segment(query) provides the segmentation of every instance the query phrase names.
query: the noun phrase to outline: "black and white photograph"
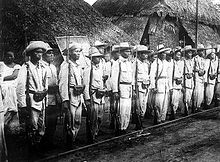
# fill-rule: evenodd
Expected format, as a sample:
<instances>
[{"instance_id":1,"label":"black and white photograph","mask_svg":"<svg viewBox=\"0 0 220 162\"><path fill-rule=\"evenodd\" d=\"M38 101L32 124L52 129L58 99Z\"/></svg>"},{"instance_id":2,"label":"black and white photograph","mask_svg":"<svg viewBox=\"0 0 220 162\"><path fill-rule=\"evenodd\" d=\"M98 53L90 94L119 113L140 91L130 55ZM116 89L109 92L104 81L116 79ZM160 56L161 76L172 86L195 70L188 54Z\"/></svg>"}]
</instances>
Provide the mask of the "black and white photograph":
<instances>
[{"instance_id":1,"label":"black and white photograph","mask_svg":"<svg viewBox=\"0 0 220 162\"><path fill-rule=\"evenodd\" d=\"M0 162L220 162L220 0L0 0Z\"/></svg>"}]
</instances>

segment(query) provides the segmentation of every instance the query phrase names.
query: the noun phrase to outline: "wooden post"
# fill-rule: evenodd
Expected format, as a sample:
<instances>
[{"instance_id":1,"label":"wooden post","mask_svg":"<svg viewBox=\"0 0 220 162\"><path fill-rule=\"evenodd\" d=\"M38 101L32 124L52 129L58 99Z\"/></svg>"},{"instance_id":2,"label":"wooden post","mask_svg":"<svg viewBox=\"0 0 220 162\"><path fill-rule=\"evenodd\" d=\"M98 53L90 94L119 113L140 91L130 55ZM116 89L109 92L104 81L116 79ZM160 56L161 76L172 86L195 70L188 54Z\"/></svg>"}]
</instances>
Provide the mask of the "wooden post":
<instances>
[{"instance_id":1,"label":"wooden post","mask_svg":"<svg viewBox=\"0 0 220 162\"><path fill-rule=\"evenodd\" d=\"M198 7L199 3L198 0L196 0L196 27L195 40L195 48L197 48L198 42Z\"/></svg>"}]
</instances>

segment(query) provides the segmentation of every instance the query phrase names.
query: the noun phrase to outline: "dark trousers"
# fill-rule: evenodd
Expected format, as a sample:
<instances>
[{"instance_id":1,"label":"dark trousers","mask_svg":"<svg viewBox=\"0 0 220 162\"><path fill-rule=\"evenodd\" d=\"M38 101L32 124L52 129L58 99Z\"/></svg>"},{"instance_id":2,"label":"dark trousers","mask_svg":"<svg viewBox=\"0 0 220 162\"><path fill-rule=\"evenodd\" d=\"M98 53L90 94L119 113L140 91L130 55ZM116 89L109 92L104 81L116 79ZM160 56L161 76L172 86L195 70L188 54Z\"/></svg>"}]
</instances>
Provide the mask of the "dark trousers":
<instances>
[{"instance_id":1,"label":"dark trousers","mask_svg":"<svg viewBox=\"0 0 220 162\"><path fill-rule=\"evenodd\" d=\"M56 105L49 105L46 109L45 115L46 121L46 126L44 138L45 138L45 142L51 144L53 143L54 134L55 132L57 123L58 109Z\"/></svg>"}]
</instances>

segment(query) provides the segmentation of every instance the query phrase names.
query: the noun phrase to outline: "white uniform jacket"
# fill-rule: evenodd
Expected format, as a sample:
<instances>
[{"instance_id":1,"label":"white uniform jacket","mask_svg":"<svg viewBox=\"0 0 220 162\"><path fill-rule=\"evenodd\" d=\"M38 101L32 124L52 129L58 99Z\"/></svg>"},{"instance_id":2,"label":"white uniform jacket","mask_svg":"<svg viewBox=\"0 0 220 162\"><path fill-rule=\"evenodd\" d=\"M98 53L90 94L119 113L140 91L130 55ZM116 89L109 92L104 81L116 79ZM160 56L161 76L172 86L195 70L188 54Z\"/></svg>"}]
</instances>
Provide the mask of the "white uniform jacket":
<instances>
[{"instance_id":1,"label":"white uniform jacket","mask_svg":"<svg viewBox=\"0 0 220 162\"><path fill-rule=\"evenodd\" d=\"M48 88L48 79L47 70L44 65L43 66L41 62L40 61L38 65L34 65L31 61L26 62L29 66L29 90L36 92L39 91L47 90ZM18 102L19 107L26 107L26 91L27 73L27 65L25 64L23 64L19 72L17 83L18 81L16 92L17 92ZM43 100L39 102L35 102L34 98L33 100L33 95L34 94L30 93L30 101L31 107L41 111L41 109L45 107L45 100Z\"/></svg>"},{"instance_id":2,"label":"white uniform jacket","mask_svg":"<svg viewBox=\"0 0 220 162\"><path fill-rule=\"evenodd\" d=\"M207 73L206 75L205 82L209 83L207 84L212 84L214 85L216 81L216 78L212 80L210 77L212 75L217 75L218 65L218 60L216 56L215 59L212 60L208 59L206 61L206 73Z\"/></svg>"},{"instance_id":3,"label":"white uniform jacket","mask_svg":"<svg viewBox=\"0 0 220 162\"><path fill-rule=\"evenodd\" d=\"M125 98L130 98L132 94L132 85L134 85L134 71L133 67L132 62L127 59L120 57L120 59L116 61L115 62L112 67L112 88L113 92L119 92L120 90L120 97ZM122 89L124 90L121 90Z\"/></svg>"},{"instance_id":4,"label":"white uniform jacket","mask_svg":"<svg viewBox=\"0 0 220 162\"><path fill-rule=\"evenodd\" d=\"M92 69L92 74L91 87L92 91L94 91L98 89L99 89L103 90L104 88L103 77L104 73L103 66L99 64L97 65L91 65L93 66ZM83 82L85 86L84 95L85 100L87 100L91 99L90 96L89 88L90 84L90 77L91 67L88 67L84 70L83 75ZM94 92L93 99L95 103L100 104L102 100L103 99L96 98L96 96Z\"/></svg>"},{"instance_id":5,"label":"white uniform jacket","mask_svg":"<svg viewBox=\"0 0 220 162\"><path fill-rule=\"evenodd\" d=\"M182 89L183 77L184 65L184 61L182 60L178 60L180 61L173 60L173 72L172 81L172 85L173 89ZM178 78L182 78L182 83L177 85L176 83L176 79Z\"/></svg>"},{"instance_id":6,"label":"white uniform jacket","mask_svg":"<svg viewBox=\"0 0 220 162\"><path fill-rule=\"evenodd\" d=\"M71 87L77 85L81 85L83 84L82 79L82 70L80 66L76 63L74 63L71 61L70 60L68 64L68 62L64 61L61 65L59 75L59 91L61 96L62 102L71 100L69 98L69 86ZM70 80L70 81L67 80L71 79Z\"/></svg>"},{"instance_id":7,"label":"white uniform jacket","mask_svg":"<svg viewBox=\"0 0 220 162\"><path fill-rule=\"evenodd\" d=\"M150 76L151 85L149 86L152 88L157 88L158 92L159 93L163 93L169 91L171 88L172 90L172 68L169 63L165 60L161 61L161 60L157 58L151 65Z\"/></svg>"},{"instance_id":8,"label":"white uniform jacket","mask_svg":"<svg viewBox=\"0 0 220 162\"><path fill-rule=\"evenodd\" d=\"M184 84L185 88L193 89L194 85L194 74L193 70L194 66L194 60L192 59L185 59L184 62L184 73L185 75L184 80ZM192 74L192 78L187 78L187 75L191 74Z\"/></svg>"}]
</instances>

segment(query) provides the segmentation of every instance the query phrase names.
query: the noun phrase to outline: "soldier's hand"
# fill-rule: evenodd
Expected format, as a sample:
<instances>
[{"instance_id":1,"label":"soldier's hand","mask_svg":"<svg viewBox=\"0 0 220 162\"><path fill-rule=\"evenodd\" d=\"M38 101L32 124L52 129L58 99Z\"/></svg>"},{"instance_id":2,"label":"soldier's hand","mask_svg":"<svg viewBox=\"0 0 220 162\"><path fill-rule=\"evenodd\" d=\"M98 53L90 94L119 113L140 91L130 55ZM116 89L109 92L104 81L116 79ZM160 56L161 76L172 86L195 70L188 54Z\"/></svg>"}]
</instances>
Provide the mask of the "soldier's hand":
<instances>
[{"instance_id":1,"label":"soldier's hand","mask_svg":"<svg viewBox=\"0 0 220 162\"><path fill-rule=\"evenodd\" d=\"M108 78L108 75L104 75L103 78L103 80L105 83Z\"/></svg>"},{"instance_id":2,"label":"soldier's hand","mask_svg":"<svg viewBox=\"0 0 220 162\"><path fill-rule=\"evenodd\" d=\"M183 88L181 89L182 93L185 93L185 88Z\"/></svg>"},{"instance_id":3,"label":"soldier's hand","mask_svg":"<svg viewBox=\"0 0 220 162\"><path fill-rule=\"evenodd\" d=\"M67 109L68 109L69 105L69 101L64 101L62 104L62 106L64 110Z\"/></svg>"},{"instance_id":4,"label":"soldier's hand","mask_svg":"<svg viewBox=\"0 0 220 162\"><path fill-rule=\"evenodd\" d=\"M153 88L152 90L155 94L156 92L157 94L158 90L157 88Z\"/></svg>"},{"instance_id":5,"label":"soldier's hand","mask_svg":"<svg viewBox=\"0 0 220 162\"><path fill-rule=\"evenodd\" d=\"M114 92L113 95L114 99L119 99L119 95L118 92Z\"/></svg>"},{"instance_id":6,"label":"soldier's hand","mask_svg":"<svg viewBox=\"0 0 220 162\"><path fill-rule=\"evenodd\" d=\"M86 106L90 106L91 102L90 98L89 100L85 100L85 104Z\"/></svg>"}]
</instances>

